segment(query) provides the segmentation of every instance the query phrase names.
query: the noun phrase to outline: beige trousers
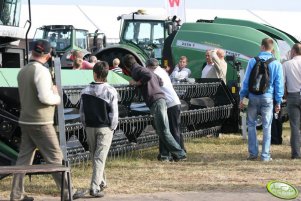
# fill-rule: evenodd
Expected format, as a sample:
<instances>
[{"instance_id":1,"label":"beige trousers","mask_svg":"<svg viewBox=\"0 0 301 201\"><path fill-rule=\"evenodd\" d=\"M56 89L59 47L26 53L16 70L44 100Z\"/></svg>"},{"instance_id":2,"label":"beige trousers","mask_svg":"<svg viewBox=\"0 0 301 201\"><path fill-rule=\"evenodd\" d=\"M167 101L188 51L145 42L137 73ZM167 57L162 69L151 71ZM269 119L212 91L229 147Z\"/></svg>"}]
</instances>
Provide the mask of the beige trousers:
<instances>
[{"instance_id":1,"label":"beige trousers","mask_svg":"<svg viewBox=\"0 0 301 201\"><path fill-rule=\"evenodd\" d=\"M16 165L31 165L33 161L36 149L38 149L42 155L47 164L62 164L63 156L59 144L58 138L53 125L20 125L22 133L20 149ZM25 174L14 174L11 194L10 196L11 200L23 198L24 188L24 178ZM61 185L61 173L53 173L52 175L55 181L57 186L60 187ZM65 187L67 187L67 181L65 178Z\"/></svg>"},{"instance_id":2,"label":"beige trousers","mask_svg":"<svg viewBox=\"0 0 301 201\"><path fill-rule=\"evenodd\" d=\"M93 170L90 187L92 189L100 190L100 185L106 186L106 182L104 174L104 171L106 159L111 145L113 136L113 132L109 127L95 128L90 127L86 127L87 141L91 154L91 158L93 166Z\"/></svg>"}]
</instances>

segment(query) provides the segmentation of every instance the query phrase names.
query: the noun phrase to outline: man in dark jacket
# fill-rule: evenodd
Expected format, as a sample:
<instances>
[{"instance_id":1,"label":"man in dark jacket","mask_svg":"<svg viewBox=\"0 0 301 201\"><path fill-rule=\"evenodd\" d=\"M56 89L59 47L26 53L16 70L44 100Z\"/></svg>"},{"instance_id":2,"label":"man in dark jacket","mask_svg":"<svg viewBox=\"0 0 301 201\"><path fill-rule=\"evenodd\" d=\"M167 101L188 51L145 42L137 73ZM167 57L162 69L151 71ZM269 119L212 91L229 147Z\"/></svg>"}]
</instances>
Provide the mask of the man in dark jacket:
<instances>
[{"instance_id":1,"label":"man in dark jacket","mask_svg":"<svg viewBox=\"0 0 301 201\"><path fill-rule=\"evenodd\" d=\"M160 83L163 84L160 78L148 69L141 66L137 63L135 57L129 54L124 56L123 61L126 68L130 73L133 80L131 80L129 84L139 88L146 104L150 109L151 114L153 115L155 127L156 127L156 132L161 140L172 155L172 156L175 161L184 160L186 159L186 153L175 140L172 135L170 131L169 126L165 96L160 87Z\"/></svg>"}]
</instances>

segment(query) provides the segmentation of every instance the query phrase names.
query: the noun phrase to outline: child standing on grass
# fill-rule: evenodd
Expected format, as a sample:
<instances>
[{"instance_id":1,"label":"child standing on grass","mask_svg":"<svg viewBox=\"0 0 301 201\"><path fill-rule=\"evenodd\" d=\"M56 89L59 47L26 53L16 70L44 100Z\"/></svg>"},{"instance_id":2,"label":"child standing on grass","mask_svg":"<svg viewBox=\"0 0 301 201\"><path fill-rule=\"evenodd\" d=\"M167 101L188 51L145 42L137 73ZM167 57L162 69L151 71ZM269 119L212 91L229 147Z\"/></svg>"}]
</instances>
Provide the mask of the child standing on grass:
<instances>
[{"instance_id":1,"label":"child standing on grass","mask_svg":"<svg viewBox=\"0 0 301 201\"><path fill-rule=\"evenodd\" d=\"M118 124L118 101L116 89L107 83L107 77L109 70L108 62L101 61L96 63L93 68L93 73L94 81L81 92L80 114L81 120L85 128L87 136L87 141L88 143L92 161L93 169L92 177L90 187L90 195L94 197L103 197L104 195L102 191L106 186L106 182L104 174L105 163L111 144L114 130L115 130Z\"/></svg>"}]
</instances>

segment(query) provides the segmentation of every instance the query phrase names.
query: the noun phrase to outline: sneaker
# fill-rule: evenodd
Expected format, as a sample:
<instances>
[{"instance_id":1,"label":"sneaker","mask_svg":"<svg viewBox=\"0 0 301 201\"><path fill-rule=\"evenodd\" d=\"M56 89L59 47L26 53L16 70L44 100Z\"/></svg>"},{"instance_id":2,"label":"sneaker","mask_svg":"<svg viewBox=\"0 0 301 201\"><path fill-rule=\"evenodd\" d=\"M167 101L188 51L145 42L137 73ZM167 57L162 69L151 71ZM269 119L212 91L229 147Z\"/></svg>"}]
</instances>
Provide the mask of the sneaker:
<instances>
[{"instance_id":1,"label":"sneaker","mask_svg":"<svg viewBox=\"0 0 301 201\"><path fill-rule=\"evenodd\" d=\"M247 159L248 160L253 161L257 160L257 156L255 156L249 155Z\"/></svg>"},{"instance_id":2,"label":"sneaker","mask_svg":"<svg viewBox=\"0 0 301 201\"><path fill-rule=\"evenodd\" d=\"M173 158L169 156L161 156L160 153L157 157L158 161L165 162L172 162L173 160Z\"/></svg>"},{"instance_id":3,"label":"sneaker","mask_svg":"<svg viewBox=\"0 0 301 201\"><path fill-rule=\"evenodd\" d=\"M93 197L103 197L104 195L105 194L101 191L96 189L90 189L90 195Z\"/></svg>"},{"instance_id":4,"label":"sneaker","mask_svg":"<svg viewBox=\"0 0 301 201\"><path fill-rule=\"evenodd\" d=\"M261 159L262 162L269 162L273 160L274 159L271 158L267 159Z\"/></svg>"},{"instance_id":5,"label":"sneaker","mask_svg":"<svg viewBox=\"0 0 301 201\"><path fill-rule=\"evenodd\" d=\"M73 197L73 200L85 197L85 194L86 196L89 192L89 190L87 189L80 189L78 190L74 193L72 197Z\"/></svg>"},{"instance_id":6,"label":"sneaker","mask_svg":"<svg viewBox=\"0 0 301 201\"><path fill-rule=\"evenodd\" d=\"M164 163L164 162L168 163L173 162L173 159L171 158L163 158L165 159L160 159L159 161Z\"/></svg>"},{"instance_id":7,"label":"sneaker","mask_svg":"<svg viewBox=\"0 0 301 201\"><path fill-rule=\"evenodd\" d=\"M187 160L187 156L185 154L184 156L177 158L175 157L173 158L175 162L186 161Z\"/></svg>"},{"instance_id":8,"label":"sneaker","mask_svg":"<svg viewBox=\"0 0 301 201\"><path fill-rule=\"evenodd\" d=\"M301 157L299 156L293 156L290 158L294 160L295 159L301 159Z\"/></svg>"}]
</instances>

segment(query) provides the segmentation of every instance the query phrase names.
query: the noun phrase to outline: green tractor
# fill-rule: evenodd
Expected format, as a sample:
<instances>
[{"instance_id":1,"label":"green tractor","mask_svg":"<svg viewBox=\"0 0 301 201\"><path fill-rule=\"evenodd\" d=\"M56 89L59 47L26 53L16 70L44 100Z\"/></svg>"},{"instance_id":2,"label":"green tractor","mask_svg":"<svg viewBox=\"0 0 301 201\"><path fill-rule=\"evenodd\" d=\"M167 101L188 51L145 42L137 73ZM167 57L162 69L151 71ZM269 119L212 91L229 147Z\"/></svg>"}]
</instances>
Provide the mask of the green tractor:
<instances>
[{"instance_id":1,"label":"green tractor","mask_svg":"<svg viewBox=\"0 0 301 201\"><path fill-rule=\"evenodd\" d=\"M161 66L170 66L172 69L176 64L180 56L184 55L188 57L189 63L189 68L191 69L193 78L200 78L202 66L205 62L205 53L207 49L221 48L226 51L227 56L235 56L235 62L240 62L242 67L245 68L249 59L257 55L259 51L261 40L266 37L272 37L275 41L275 57L281 62L287 60L288 53L293 44L299 41L289 34L271 26L245 20L220 18L217 17L213 20L199 20L194 23L185 23L180 26L176 17L164 17L144 14L143 12L138 11L127 15L121 15L116 19L121 20L120 31L120 40L119 44L108 47L94 53L98 59L107 61L111 65L113 59L117 58L121 59L125 54L131 54L135 56L138 63L144 66L145 62L148 58L156 58L161 62ZM237 67L233 64L233 57L229 64L227 75L228 82L237 81Z\"/></svg>"},{"instance_id":2,"label":"green tractor","mask_svg":"<svg viewBox=\"0 0 301 201\"><path fill-rule=\"evenodd\" d=\"M249 59L256 56L260 50L260 45L263 38L270 37L274 39L275 43L275 49L274 56L281 62L288 60L289 52L294 43L299 41L289 34L274 27L246 20L219 18L217 17L213 20L199 20L194 23L185 23L180 26L177 24L176 17L171 18L158 17L144 14L137 12L128 15L122 15L117 19L121 19L120 44L106 48L94 54L101 60L104 60L110 63L116 57L120 59L126 54L131 54L135 56L137 60L143 67L147 58L157 58L161 63L162 67L168 66L172 69L177 63L180 57L184 55L188 58L189 63L188 66L192 73L192 78L201 79L201 72L203 67L206 62L205 55L206 50L211 49L220 48L226 51L228 65L227 74L227 85L238 103L239 99L239 89L241 80ZM284 112L283 120L287 120L287 113ZM238 108L234 113L239 114ZM257 120L260 122L260 115Z\"/></svg>"},{"instance_id":3,"label":"green tractor","mask_svg":"<svg viewBox=\"0 0 301 201\"><path fill-rule=\"evenodd\" d=\"M73 25L46 25L36 29L35 35L33 41L40 39L43 39L49 41L57 56L61 57L61 62L62 68L71 69L73 64L70 58L72 50L80 50L83 54L85 59L88 59L92 52L98 51L107 45L105 43L106 38L103 33L98 33L98 29L93 33L89 33L88 30L75 28Z\"/></svg>"},{"instance_id":4,"label":"green tractor","mask_svg":"<svg viewBox=\"0 0 301 201\"><path fill-rule=\"evenodd\" d=\"M155 58L161 61L162 53L164 42L168 35L179 28L177 20L175 17L171 18L171 17L148 15L143 12L143 11L139 10L130 14L120 16L116 19L120 20L120 40L119 44L113 45L94 53L98 59L106 61L111 65L114 58L118 58L121 60L123 56L127 54L131 54L135 56L136 59L142 66L148 58Z\"/></svg>"}]
</instances>

